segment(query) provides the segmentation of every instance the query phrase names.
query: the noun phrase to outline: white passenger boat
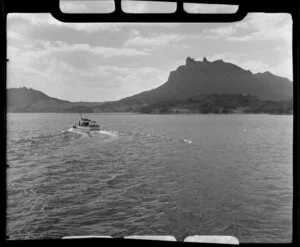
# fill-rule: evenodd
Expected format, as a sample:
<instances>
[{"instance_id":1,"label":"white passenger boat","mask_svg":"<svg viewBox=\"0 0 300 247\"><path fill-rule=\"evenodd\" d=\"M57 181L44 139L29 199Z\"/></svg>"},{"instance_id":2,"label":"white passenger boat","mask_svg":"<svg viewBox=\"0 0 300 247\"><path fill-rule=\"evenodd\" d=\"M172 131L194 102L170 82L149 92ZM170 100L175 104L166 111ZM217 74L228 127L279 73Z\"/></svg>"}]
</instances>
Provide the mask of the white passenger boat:
<instances>
[{"instance_id":1,"label":"white passenger boat","mask_svg":"<svg viewBox=\"0 0 300 247\"><path fill-rule=\"evenodd\" d=\"M78 123L77 123L73 125L73 129L80 131L86 132L95 131L99 131L100 129L100 127L96 122L86 118L82 118L81 116L80 121L79 119Z\"/></svg>"}]
</instances>

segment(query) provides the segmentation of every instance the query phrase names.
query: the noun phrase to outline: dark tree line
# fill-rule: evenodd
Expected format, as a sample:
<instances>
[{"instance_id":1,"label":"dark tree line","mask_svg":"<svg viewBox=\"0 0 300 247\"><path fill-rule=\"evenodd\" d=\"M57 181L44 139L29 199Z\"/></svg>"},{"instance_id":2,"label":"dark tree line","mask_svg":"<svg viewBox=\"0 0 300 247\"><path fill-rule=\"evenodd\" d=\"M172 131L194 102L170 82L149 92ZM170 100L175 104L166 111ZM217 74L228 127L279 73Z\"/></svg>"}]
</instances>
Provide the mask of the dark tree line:
<instances>
[{"instance_id":1,"label":"dark tree line","mask_svg":"<svg viewBox=\"0 0 300 247\"><path fill-rule=\"evenodd\" d=\"M293 111L293 100L281 101L267 101L261 100L255 96L238 94L236 95L224 95L226 94L216 95L210 95L198 98L190 98L186 100L180 101L168 101L160 102L140 108L139 112L144 113L175 113L174 109L184 109L188 110L192 113L232 113L238 110L245 113L259 113L282 114L291 114Z\"/></svg>"}]
</instances>

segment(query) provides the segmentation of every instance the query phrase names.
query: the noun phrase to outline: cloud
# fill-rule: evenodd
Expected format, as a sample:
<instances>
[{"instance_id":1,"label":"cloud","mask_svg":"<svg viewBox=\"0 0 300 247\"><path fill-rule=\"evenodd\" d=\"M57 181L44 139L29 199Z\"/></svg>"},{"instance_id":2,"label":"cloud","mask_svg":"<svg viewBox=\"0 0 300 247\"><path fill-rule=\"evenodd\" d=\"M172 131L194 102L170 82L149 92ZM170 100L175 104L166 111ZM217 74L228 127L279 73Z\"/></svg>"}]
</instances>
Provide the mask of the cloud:
<instances>
[{"instance_id":1,"label":"cloud","mask_svg":"<svg viewBox=\"0 0 300 247\"><path fill-rule=\"evenodd\" d=\"M109 1L107 0L105 1L75 1L77 2L69 1L60 1L60 8L62 12L69 13L109 13L113 12L115 8L113 0Z\"/></svg>"},{"instance_id":2,"label":"cloud","mask_svg":"<svg viewBox=\"0 0 300 247\"><path fill-rule=\"evenodd\" d=\"M110 58L131 57L149 55L149 53L135 49L115 48L96 46L92 46L88 44L79 44L69 45L62 42L47 42L38 40L25 50L12 47L8 47L8 56L10 59L8 70L8 87L14 87L25 86L37 89L59 98L70 100L74 100L75 95L66 93L76 91L76 88L80 88L84 92L90 92L91 88L107 90L115 88L118 93L125 82L129 85L127 91L130 91L130 78L137 80L133 83L140 83L149 80L158 70L147 67L130 68L114 66L109 66L103 60ZM101 100L93 92L90 96L77 94L77 100L92 100L97 101ZM105 100L110 100L113 94L111 91L107 96L104 96ZM134 88L139 88L135 84Z\"/></svg>"},{"instance_id":3,"label":"cloud","mask_svg":"<svg viewBox=\"0 0 300 247\"><path fill-rule=\"evenodd\" d=\"M82 51L87 52L91 54L103 56L101 57L105 58L120 56L144 56L151 55L147 52L143 51L134 49L122 48L103 47L101 46L92 46L88 44L80 44L68 45L61 42L57 43L57 46L48 46L47 48L47 52L70 52L77 51L75 52Z\"/></svg>"},{"instance_id":4,"label":"cloud","mask_svg":"<svg viewBox=\"0 0 300 247\"><path fill-rule=\"evenodd\" d=\"M68 100L74 100L73 92L76 93L76 100L95 101L101 101L110 100L113 95L117 98L125 97L129 95L138 93L145 90L148 90L156 86L158 82L162 82L160 77L161 71L151 67L144 67L136 68L112 66L103 66L99 65L84 69L77 69L62 61L57 58L53 58L48 61L48 66L43 66L38 69L33 69L33 66L28 67L24 66L10 66L8 70L8 87L16 87L25 86L41 90L56 97ZM107 92L106 96L103 92ZM71 94L67 92L72 92Z\"/></svg>"},{"instance_id":5,"label":"cloud","mask_svg":"<svg viewBox=\"0 0 300 247\"><path fill-rule=\"evenodd\" d=\"M177 7L176 3L170 2L149 2L135 1L123 0L121 6L123 11L129 13L171 13L175 12Z\"/></svg>"},{"instance_id":6,"label":"cloud","mask_svg":"<svg viewBox=\"0 0 300 247\"><path fill-rule=\"evenodd\" d=\"M74 86L70 88L69 83L65 83L65 91L81 88L81 94L79 91L77 98L79 97L83 100L94 101L105 101L114 99L115 100L119 99L154 88L163 82L162 79L160 70L150 67L131 68L129 67L105 66L98 66L89 71L89 73L85 72L76 77ZM84 95L85 92L89 92L88 96ZM70 95L66 96L70 98Z\"/></svg>"},{"instance_id":7,"label":"cloud","mask_svg":"<svg viewBox=\"0 0 300 247\"><path fill-rule=\"evenodd\" d=\"M198 4L188 3L184 3L184 10L189 13L234 13L237 11L238 7L237 5L230 5L212 4Z\"/></svg>"},{"instance_id":8,"label":"cloud","mask_svg":"<svg viewBox=\"0 0 300 247\"><path fill-rule=\"evenodd\" d=\"M136 69L133 70L129 73L125 74L122 76L117 76L116 79L120 82L120 86L119 91L120 92L119 97L120 99L132 95L148 90L152 89L160 85L164 82L163 72L159 70L151 67L142 67L144 68Z\"/></svg>"},{"instance_id":9,"label":"cloud","mask_svg":"<svg viewBox=\"0 0 300 247\"><path fill-rule=\"evenodd\" d=\"M247 35L245 36L238 36L226 37L227 42L228 41L233 41L235 42L242 41L240 42L245 41L249 41L253 40L253 36Z\"/></svg>"},{"instance_id":10,"label":"cloud","mask_svg":"<svg viewBox=\"0 0 300 247\"><path fill-rule=\"evenodd\" d=\"M258 60L251 60L244 62L238 65L241 67L247 70L249 70L254 73L270 71L271 69L271 67L269 65Z\"/></svg>"},{"instance_id":11,"label":"cloud","mask_svg":"<svg viewBox=\"0 0 300 247\"><path fill-rule=\"evenodd\" d=\"M220 39L222 38L229 41L249 41L272 40L280 39L290 44L292 39L292 20L290 14L276 14L257 13L253 14L249 14L243 21L233 25L210 29L203 32L203 37L207 39Z\"/></svg>"},{"instance_id":12,"label":"cloud","mask_svg":"<svg viewBox=\"0 0 300 247\"><path fill-rule=\"evenodd\" d=\"M74 2L64 1L60 1L59 3L59 7L62 12L69 13L82 13L86 12L87 9L86 4L85 2Z\"/></svg>"},{"instance_id":13,"label":"cloud","mask_svg":"<svg viewBox=\"0 0 300 247\"><path fill-rule=\"evenodd\" d=\"M254 30L251 35L253 40L264 40L277 39L281 39L287 42L287 43L291 43L292 35L292 22L291 15L287 14L267 14L258 14L254 15L252 14L249 18L248 22L249 28L252 28Z\"/></svg>"},{"instance_id":14,"label":"cloud","mask_svg":"<svg viewBox=\"0 0 300 247\"><path fill-rule=\"evenodd\" d=\"M167 45L167 44L180 41L186 38L184 35L176 34L159 34L148 37L144 37L139 34L139 32L135 32L125 43L124 45L127 46L145 46L149 47L154 46L158 46Z\"/></svg>"},{"instance_id":15,"label":"cloud","mask_svg":"<svg viewBox=\"0 0 300 247\"><path fill-rule=\"evenodd\" d=\"M20 49L16 47L8 46L7 49L7 56L8 58L13 57L19 56L17 55L19 54L21 50Z\"/></svg>"},{"instance_id":16,"label":"cloud","mask_svg":"<svg viewBox=\"0 0 300 247\"><path fill-rule=\"evenodd\" d=\"M205 31L204 30L204 34L206 34L205 38L213 39L226 38L229 36L234 34L235 32L236 34L236 28L233 26L225 26L227 27L216 28Z\"/></svg>"},{"instance_id":17,"label":"cloud","mask_svg":"<svg viewBox=\"0 0 300 247\"><path fill-rule=\"evenodd\" d=\"M116 32L120 30L120 28L121 24L111 23L69 23L61 22L56 19L50 14L42 13L44 14L39 14L35 13L35 14L14 13L10 13L9 15L8 13L8 21L12 22L13 21L18 19L26 21L30 23L31 25L36 26L42 26L46 27L53 26L60 28L67 28L72 29L76 31L81 31L89 33L95 33L101 31L109 31Z\"/></svg>"},{"instance_id":18,"label":"cloud","mask_svg":"<svg viewBox=\"0 0 300 247\"><path fill-rule=\"evenodd\" d=\"M270 64L257 59L248 60L244 60L245 54L239 53L231 54L233 53L219 53L208 57L208 61L213 61L221 59L225 62L233 63L246 70L250 70L253 73L257 73L261 72L262 73L268 71L276 75L288 78L288 79L292 80L293 74L292 62L292 58L291 56L285 59L283 59L276 65L270 65Z\"/></svg>"},{"instance_id":19,"label":"cloud","mask_svg":"<svg viewBox=\"0 0 300 247\"><path fill-rule=\"evenodd\" d=\"M180 25L179 23L83 23L68 23L59 21L50 14L46 13L36 13L32 14L28 13L10 13L7 15L8 23L12 24L18 20L29 22L33 27L36 26L43 27L48 28L46 27L54 26L58 28L64 28L71 29L76 31L89 33L92 34L104 31L119 32L123 27L134 26L138 25L147 27L158 26L171 28Z\"/></svg>"},{"instance_id":20,"label":"cloud","mask_svg":"<svg viewBox=\"0 0 300 247\"><path fill-rule=\"evenodd\" d=\"M74 100L74 95L63 92L70 92L80 87L84 92L90 92L93 87L96 90L110 90L114 89L125 97L127 93L138 93L140 90L152 88L151 83L157 83L160 73L158 69L150 67L129 67L108 65L104 60L110 58L129 57L149 55L149 53L140 50L124 48L116 48L96 46L92 46L88 44L78 44L70 45L59 41L53 42L38 40L25 50L12 47L8 47L8 55L10 59L8 66L8 87L28 86L67 100ZM109 100L111 96L118 93L111 92L102 99L97 98L96 94L92 93L88 100ZM57 85L54 87L49 88L49 85ZM87 101L87 95L83 95ZM77 99L84 100L84 98L78 98ZM82 97L78 94L77 97Z\"/></svg>"},{"instance_id":21,"label":"cloud","mask_svg":"<svg viewBox=\"0 0 300 247\"><path fill-rule=\"evenodd\" d=\"M23 36L19 34L10 30L8 30L7 33L7 38L10 39L19 39Z\"/></svg>"},{"instance_id":22,"label":"cloud","mask_svg":"<svg viewBox=\"0 0 300 247\"><path fill-rule=\"evenodd\" d=\"M43 57L56 55L62 57L69 54L74 54L78 53L83 56L86 55L87 57L98 56L105 59L106 58L122 56L147 56L151 54L146 51L128 48L118 48L98 46L92 46L86 43L80 44L75 44L71 45L58 41L52 42L40 40L36 40L30 48L27 44L28 49L23 51L19 49L13 49L11 46L11 52L8 53L11 58L17 61L24 58L35 60L43 59ZM80 60L80 57L77 58Z\"/></svg>"},{"instance_id":23,"label":"cloud","mask_svg":"<svg viewBox=\"0 0 300 247\"><path fill-rule=\"evenodd\" d=\"M135 23L107 23L91 24L88 28L85 23L61 23L48 14L16 14L8 14L8 33L9 81L10 85L28 86L41 90L52 96L70 100L88 100L93 101L112 100L127 96L157 87L166 81L171 70L175 70L178 66L184 64L187 56L203 58L204 55L211 61L219 59L236 64L254 72L262 72L266 69L275 74L291 78L291 43L288 43L291 37L291 19L288 15L268 14L264 17L260 14L250 15L242 22L225 24Z\"/></svg>"},{"instance_id":24,"label":"cloud","mask_svg":"<svg viewBox=\"0 0 300 247\"><path fill-rule=\"evenodd\" d=\"M271 66L258 60L252 60L241 63L240 65L242 68L251 70L253 73L257 73L261 72L262 73L268 71L276 75L288 78L289 80L293 80L292 76L293 74L292 64L292 60L288 59L287 59L285 60L284 60L279 64L275 66Z\"/></svg>"},{"instance_id":25,"label":"cloud","mask_svg":"<svg viewBox=\"0 0 300 247\"><path fill-rule=\"evenodd\" d=\"M234 55L230 53L218 53L211 56L208 56L207 60L208 59L210 61L220 60L221 59L225 61L226 62L227 62L231 63L236 64L238 65L238 61L236 57L238 55L234 54Z\"/></svg>"}]
</instances>

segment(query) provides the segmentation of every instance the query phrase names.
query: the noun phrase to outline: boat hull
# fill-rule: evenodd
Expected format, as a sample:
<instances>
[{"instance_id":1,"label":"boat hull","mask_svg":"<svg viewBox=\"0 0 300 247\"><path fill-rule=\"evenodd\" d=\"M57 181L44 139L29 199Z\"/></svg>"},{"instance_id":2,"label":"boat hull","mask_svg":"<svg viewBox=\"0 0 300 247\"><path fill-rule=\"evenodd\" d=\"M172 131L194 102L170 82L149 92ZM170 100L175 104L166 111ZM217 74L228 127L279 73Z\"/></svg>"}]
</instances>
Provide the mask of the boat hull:
<instances>
[{"instance_id":1,"label":"boat hull","mask_svg":"<svg viewBox=\"0 0 300 247\"><path fill-rule=\"evenodd\" d=\"M84 127L75 125L74 124L73 129L84 132L98 131L101 129L98 127Z\"/></svg>"}]
</instances>

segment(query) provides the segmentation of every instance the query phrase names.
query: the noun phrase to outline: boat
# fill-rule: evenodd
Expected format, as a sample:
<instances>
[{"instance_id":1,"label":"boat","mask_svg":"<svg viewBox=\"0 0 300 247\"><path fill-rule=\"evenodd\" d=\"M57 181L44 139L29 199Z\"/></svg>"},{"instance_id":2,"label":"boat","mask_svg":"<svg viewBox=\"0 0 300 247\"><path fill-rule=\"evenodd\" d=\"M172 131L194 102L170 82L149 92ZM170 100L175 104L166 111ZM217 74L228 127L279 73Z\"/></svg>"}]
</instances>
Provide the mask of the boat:
<instances>
[{"instance_id":1,"label":"boat","mask_svg":"<svg viewBox=\"0 0 300 247\"><path fill-rule=\"evenodd\" d=\"M99 131L100 129L100 127L96 122L86 118L82 118L81 116L80 121L79 119L78 123L77 123L73 125L73 129L80 131L86 132L95 131Z\"/></svg>"}]
</instances>

